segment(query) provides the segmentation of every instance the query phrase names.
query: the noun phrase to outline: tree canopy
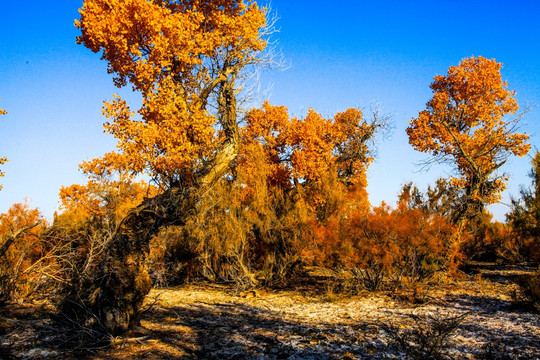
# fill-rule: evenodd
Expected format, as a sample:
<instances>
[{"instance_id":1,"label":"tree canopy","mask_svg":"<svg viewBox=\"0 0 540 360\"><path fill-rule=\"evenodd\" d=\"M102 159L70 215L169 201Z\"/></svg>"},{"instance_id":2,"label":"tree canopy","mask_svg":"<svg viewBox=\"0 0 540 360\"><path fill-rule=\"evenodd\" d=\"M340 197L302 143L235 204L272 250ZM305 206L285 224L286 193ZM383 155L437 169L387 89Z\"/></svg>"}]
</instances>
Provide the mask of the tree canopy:
<instances>
[{"instance_id":1,"label":"tree canopy","mask_svg":"<svg viewBox=\"0 0 540 360\"><path fill-rule=\"evenodd\" d=\"M223 148L224 143L237 143L236 107L226 98L236 96L235 81L248 66L260 63L259 53L267 44L260 34L266 23L265 12L253 1L224 0L170 1L124 0L120 1L86 0L80 12L82 17L75 24L82 31L77 41L95 52L102 52L102 59L107 60L109 73L115 74L114 82L119 87L129 84L142 95L142 104L135 114L124 99L116 95L104 104L103 113L110 121L105 124L105 130L118 138L118 151L86 164L88 170L97 173L105 171L112 166L120 166L134 173L146 172L157 182L165 186L172 183L190 181L196 172L204 172L211 162L216 162L217 150Z\"/></svg>"},{"instance_id":2,"label":"tree canopy","mask_svg":"<svg viewBox=\"0 0 540 360\"><path fill-rule=\"evenodd\" d=\"M450 182L459 189L464 189L467 199L459 217L469 217L483 208L484 204L491 204L500 200L500 194L505 189L508 175L497 171L511 155L522 156L529 152L530 146L527 142L529 135L517 132L520 116L513 119L507 119L507 115L515 114L519 108L514 96L516 92L508 90L507 82L502 80L501 73L502 64L482 57L464 58L459 65L450 67L447 74L435 76L433 82L430 86L434 96L428 101L426 109L420 112L418 117L412 119L407 130L410 144L417 150L431 154L433 158L427 162L450 163L455 167L457 174Z\"/></svg>"}]
</instances>

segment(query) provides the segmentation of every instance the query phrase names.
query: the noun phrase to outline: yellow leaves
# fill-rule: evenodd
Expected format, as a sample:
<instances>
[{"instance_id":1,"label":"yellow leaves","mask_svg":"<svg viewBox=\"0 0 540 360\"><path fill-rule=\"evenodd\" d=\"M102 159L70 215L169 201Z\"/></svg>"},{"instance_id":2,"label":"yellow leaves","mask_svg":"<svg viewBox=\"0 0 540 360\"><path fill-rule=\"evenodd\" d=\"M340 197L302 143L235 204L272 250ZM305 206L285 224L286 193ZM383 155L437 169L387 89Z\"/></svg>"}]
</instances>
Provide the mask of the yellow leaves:
<instances>
[{"instance_id":1,"label":"yellow leaves","mask_svg":"<svg viewBox=\"0 0 540 360\"><path fill-rule=\"evenodd\" d=\"M407 129L410 144L416 149L436 156L438 161L452 161L463 178L452 180L459 189L479 185L478 181L489 182L489 177L504 163L510 154L522 156L529 151L530 145L526 143L528 135L513 132L517 120L506 120L505 116L514 114L519 107L514 97L515 92L507 90L507 83L502 81L500 72L502 64L482 57L465 59L457 66L449 67L447 75L434 76L434 81L430 86L433 91L433 97L427 104L426 110L419 113L418 117L411 120ZM481 198L489 203L500 197L500 192L506 187L504 182L492 181L490 191L482 193Z\"/></svg>"},{"instance_id":2,"label":"yellow leaves","mask_svg":"<svg viewBox=\"0 0 540 360\"><path fill-rule=\"evenodd\" d=\"M293 169L293 176L298 179L315 180L324 175L333 159L332 151L334 147L334 141L333 126L332 122L321 117L322 116L309 108L306 118L301 120L294 118L292 120L288 132L287 144L291 147L292 152L290 157Z\"/></svg>"},{"instance_id":3,"label":"yellow leaves","mask_svg":"<svg viewBox=\"0 0 540 360\"><path fill-rule=\"evenodd\" d=\"M321 219L327 217L341 208L348 212L351 207L369 209L366 190L367 182L365 173L372 160L367 142L374 136L374 126L365 121L362 112L358 109L350 109L336 115L333 120L324 118L311 108L304 118L289 118L286 107L272 106L266 101L260 109L253 109L246 116L246 126L241 131L242 145L236 170L245 183L244 194L249 201L256 201L261 188L270 187L277 187L285 190L302 188L306 201Z\"/></svg>"},{"instance_id":4,"label":"yellow leaves","mask_svg":"<svg viewBox=\"0 0 540 360\"><path fill-rule=\"evenodd\" d=\"M220 140L216 125L220 119L209 110L210 95L218 86L225 70L225 64L214 63L217 59L228 64L242 63L249 54L264 49L265 43L259 32L266 22L264 13L255 2L231 1L191 2L132 0L85 0L80 12L81 17L74 25L82 31L77 41L95 52L102 52L102 58L108 62L108 71L116 76L114 80L117 86L124 86L129 82L142 95L142 106L134 113L123 99L117 97L104 103L103 113L110 120L104 126L106 131L118 139L118 156L96 161L87 169L102 172L105 167L118 165L134 173L148 172L159 184L170 183L180 178L187 179L193 177L186 175L197 171L215 152ZM228 70L227 76L237 76L238 68L234 74Z\"/></svg>"},{"instance_id":5,"label":"yellow leaves","mask_svg":"<svg viewBox=\"0 0 540 360\"><path fill-rule=\"evenodd\" d=\"M9 161L8 160L6 157L2 157L1 159L0 157L0 165L2 165ZM2 171L0 171L0 177L2 177L6 174ZM3 187L0 183L0 191Z\"/></svg>"},{"instance_id":6,"label":"yellow leaves","mask_svg":"<svg viewBox=\"0 0 540 360\"><path fill-rule=\"evenodd\" d=\"M72 224L80 224L91 221L108 222L114 226L126 216L128 211L140 204L145 197L150 197L156 195L156 188L142 181L137 183L128 178L121 178L117 180L108 180L101 178L88 181L86 185L75 184L66 187L62 186L59 193L60 201L60 209L64 211L60 215L62 219L68 219Z\"/></svg>"},{"instance_id":7,"label":"yellow leaves","mask_svg":"<svg viewBox=\"0 0 540 360\"><path fill-rule=\"evenodd\" d=\"M95 52L103 50L103 58L109 62L109 70L117 74L119 84L125 84L126 77L138 90L149 91L155 82L159 80L170 71L175 72L182 68L187 70L202 63L203 56L210 56L220 49L230 48L238 54L245 50L260 50L265 46L265 42L259 38L259 30L265 23L265 13L253 3L248 7L240 1L230 1L220 5L212 3L202 4L196 8L192 5L177 6L171 1L155 2L144 0L116 0L112 1L94 0L86 0L81 11L81 19L74 24L83 33L78 38L79 43L83 44Z\"/></svg>"}]
</instances>

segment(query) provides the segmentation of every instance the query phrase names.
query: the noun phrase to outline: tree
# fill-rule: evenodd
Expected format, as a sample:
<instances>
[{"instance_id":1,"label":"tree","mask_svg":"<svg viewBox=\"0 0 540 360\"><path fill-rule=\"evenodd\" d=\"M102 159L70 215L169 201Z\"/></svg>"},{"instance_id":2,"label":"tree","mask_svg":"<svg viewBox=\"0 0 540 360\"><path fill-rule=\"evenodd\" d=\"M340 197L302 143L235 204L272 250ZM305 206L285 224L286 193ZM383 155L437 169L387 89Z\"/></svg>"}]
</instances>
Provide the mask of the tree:
<instances>
[{"instance_id":1,"label":"tree","mask_svg":"<svg viewBox=\"0 0 540 360\"><path fill-rule=\"evenodd\" d=\"M435 162L452 164L458 174L450 180L451 184L464 192L464 199L455 220L462 228L465 223L481 212L485 205L497 202L506 186L507 174L498 172L511 155L524 156L529 150L528 135L517 132L521 115L507 120L506 116L517 113L518 105L514 97L515 92L507 89L507 83L501 79L501 63L481 57L462 59L460 65L450 67L447 74L434 77L434 81L430 86L433 92L433 97L427 104L427 108L419 113L418 117L412 119L407 130L410 144L417 150L434 155L426 164Z\"/></svg>"},{"instance_id":2,"label":"tree","mask_svg":"<svg viewBox=\"0 0 540 360\"><path fill-rule=\"evenodd\" d=\"M59 193L60 201L60 209L64 211L56 217L58 219L67 217L70 220L64 220L65 223L69 222L73 224L78 223L90 223L95 227L99 227L114 230L131 210L144 201L144 198L155 196L157 192L155 187L143 181L136 181L130 176L121 176L117 179L107 179L100 177L91 179L84 185L74 184L66 187L62 186Z\"/></svg>"},{"instance_id":3,"label":"tree","mask_svg":"<svg viewBox=\"0 0 540 360\"><path fill-rule=\"evenodd\" d=\"M142 103L135 116L125 100L117 96L104 104L104 115L112 121L105 124L105 129L118 139L118 151L87 163L93 173L98 174L119 167L134 174L146 173L160 186L162 193L146 200L123 219L107 249L107 254L100 270L86 294L81 295L89 317L93 317L111 334L121 333L138 322L142 303L151 286L144 264L150 238L166 225L182 225L190 210L196 205L198 195L204 193L201 188L209 187L225 174L238 153L239 141L237 107L240 78L250 66L264 64L261 53L267 43L264 39L265 11L251 1L233 0L210 1L206 0L157 1L139 0L86 0L80 12L82 17L75 24L82 32L77 41L95 52L102 52L102 58L108 62L108 71L115 75L114 83L119 87L131 84L133 90L141 93Z\"/></svg>"},{"instance_id":4,"label":"tree","mask_svg":"<svg viewBox=\"0 0 540 360\"><path fill-rule=\"evenodd\" d=\"M373 159L373 143L376 134L387 129L387 119L375 112L372 118L366 117L360 109L351 108L337 114L331 119L325 118L310 108L304 118L290 118L287 109L282 106L273 106L266 102L260 108L250 110L246 116L246 126L241 129L242 145L235 172L240 187L247 220L251 219L252 236L247 236L258 250L265 282L281 281L289 275L299 263L303 250L313 245L314 231L326 238L323 234L335 230L330 224L337 223L353 211L367 214L370 208L367 191L367 170Z\"/></svg>"},{"instance_id":5,"label":"tree","mask_svg":"<svg viewBox=\"0 0 540 360\"><path fill-rule=\"evenodd\" d=\"M538 239L540 238L540 152L537 151L531 161L532 168L529 174L533 185L529 188L522 187L520 190L520 198L516 199L512 198L511 203L511 211L506 215L506 219L519 239L523 244L527 252L528 257L536 262L540 262L540 243Z\"/></svg>"},{"instance_id":6,"label":"tree","mask_svg":"<svg viewBox=\"0 0 540 360\"><path fill-rule=\"evenodd\" d=\"M9 160L5 157L1 157L0 160L0 165L2 165L8 161ZM0 108L0 115L6 115L7 113L8 112ZM2 171L0 171L0 177L2 177L4 176L4 172ZM0 183L0 190L2 189L2 185Z\"/></svg>"},{"instance_id":7,"label":"tree","mask_svg":"<svg viewBox=\"0 0 540 360\"><path fill-rule=\"evenodd\" d=\"M260 174L266 173L269 186L278 186L284 191L300 185L308 195L310 205L319 213L319 219L324 222L334 210L328 209L332 202L327 193L332 190L348 192L349 201L344 203L351 207L353 202L362 202L354 205L369 211L366 171L373 160L373 144L376 134L388 129L388 117L380 116L376 111L371 119L364 116L360 109L351 108L336 114L333 119L326 119L310 108L305 118L289 118L286 107L269 105L266 101L260 109L252 109L246 116L246 126L241 130L242 148L240 153L238 170L246 182L246 192L252 191L253 183L259 181ZM264 169L255 157L263 157ZM332 182L332 189L326 189L327 181Z\"/></svg>"},{"instance_id":8,"label":"tree","mask_svg":"<svg viewBox=\"0 0 540 360\"><path fill-rule=\"evenodd\" d=\"M30 209L27 204L17 203L12 205L6 213L0 214L0 303L9 300L15 296L23 297L33 292L40 281L39 267L46 262L45 256L49 252L48 245L40 235L46 227L42 217L37 209Z\"/></svg>"},{"instance_id":9,"label":"tree","mask_svg":"<svg viewBox=\"0 0 540 360\"><path fill-rule=\"evenodd\" d=\"M358 109L349 109L328 119L310 109L305 117L291 118L286 108L265 103L259 108L252 109L246 113L244 126L240 130L240 153L229 173L223 177L200 199L182 227L177 228L175 238L170 237L172 231L168 231L165 258L182 262L187 276L200 275L210 280L235 281L240 286L268 285L286 281L303 262L304 250L314 246L314 228L330 232L336 230L330 226L354 211L365 214L371 209L368 201L366 171L372 160L374 136L386 127L386 118L379 116L367 117Z\"/></svg>"}]
</instances>

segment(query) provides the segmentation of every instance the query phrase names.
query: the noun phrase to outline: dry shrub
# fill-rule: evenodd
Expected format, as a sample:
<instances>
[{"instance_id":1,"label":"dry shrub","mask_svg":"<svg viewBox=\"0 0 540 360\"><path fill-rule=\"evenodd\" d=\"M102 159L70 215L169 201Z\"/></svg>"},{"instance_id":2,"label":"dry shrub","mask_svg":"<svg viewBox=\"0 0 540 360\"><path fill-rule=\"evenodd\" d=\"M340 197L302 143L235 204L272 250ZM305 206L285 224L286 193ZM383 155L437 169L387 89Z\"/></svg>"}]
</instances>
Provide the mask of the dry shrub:
<instances>
[{"instance_id":1,"label":"dry shrub","mask_svg":"<svg viewBox=\"0 0 540 360\"><path fill-rule=\"evenodd\" d=\"M513 235L516 242L520 247L523 258L536 264L540 264L540 243L538 239L540 235L540 151L536 151L531 161L532 168L528 174L532 181L530 187L522 186L520 190L520 197L516 199L511 198L511 211L506 215L506 219L513 231Z\"/></svg>"},{"instance_id":2,"label":"dry shrub","mask_svg":"<svg viewBox=\"0 0 540 360\"><path fill-rule=\"evenodd\" d=\"M111 242L117 229L132 207L141 202L145 196L155 193L156 189L143 182L135 182L132 177L108 173L104 176L95 176L85 185L75 185L61 188L60 195L62 213L55 215L54 223L48 231L47 238L57 246L56 259L59 269L58 277L59 305L66 322L78 327L83 333L94 329L102 336L107 326L98 323L99 314L92 314L92 306L100 294L99 284L109 280L105 278L98 278L106 257L107 249ZM125 268L118 267L111 275L129 282ZM121 180L112 180L117 177Z\"/></svg>"},{"instance_id":3,"label":"dry shrub","mask_svg":"<svg viewBox=\"0 0 540 360\"><path fill-rule=\"evenodd\" d=\"M165 229L152 241L150 256L151 261L171 278L179 282L192 278L202 278L214 282L232 282L242 289L253 287L259 283L266 285L280 283L293 272L300 263L300 249L303 229L305 225L301 217L302 211L299 204L291 198L291 194L283 192L279 189L267 189L255 199L246 195L244 189L228 179L224 179L201 198L193 213L188 216L184 225ZM160 273L153 272L154 281Z\"/></svg>"},{"instance_id":4,"label":"dry shrub","mask_svg":"<svg viewBox=\"0 0 540 360\"><path fill-rule=\"evenodd\" d=\"M516 235L509 225L496 221L492 221L493 216L488 213L482 213L467 225L469 236L465 240L461 247L463 252L467 259L482 261L501 262L514 264L525 261L526 245L522 238Z\"/></svg>"},{"instance_id":5,"label":"dry shrub","mask_svg":"<svg viewBox=\"0 0 540 360\"><path fill-rule=\"evenodd\" d=\"M371 291L376 291L382 288L385 278L385 272L383 271L383 267L379 264L375 264L364 269L358 268L352 269L353 277L360 286L362 288Z\"/></svg>"},{"instance_id":6,"label":"dry shrub","mask_svg":"<svg viewBox=\"0 0 540 360\"><path fill-rule=\"evenodd\" d=\"M517 282L520 287L521 295L521 301L535 310L535 311L540 313L540 269L536 273L532 274L521 275Z\"/></svg>"},{"instance_id":7,"label":"dry shrub","mask_svg":"<svg viewBox=\"0 0 540 360\"><path fill-rule=\"evenodd\" d=\"M457 315L453 315L449 314L419 316L412 314L407 316L414 321L406 325L381 322L380 326L388 335L395 345L413 359L424 360L452 359L443 352L449 345L449 341L452 335L468 315L468 313Z\"/></svg>"},{"instance_id":8,"label":"dry shrub","mask_svg":"<svg viewBox=\"0 0 540 360\"><path fill-rule=\"evenodd\" d=\"M264 103L260 109L253 109L245 116L246 126L241 129L241 146L239 155L229 173L200 195L193 212L185 218L185 224L178 228L166 230L155 239L150 255L159 268L154 274L154 279L163 278L166 271L182 272L169 278L187 278L197 276L213 281L233 281L242 288L257 285L276 285L291 279L302 264L311 262L319 256L314 234L318 232L320 236L335 237L342 219L347 218L353 211L367 213L370 205L368 201L366 171L372 160L371 147L375 133L386 126L386 120L375 114L372 120L365 119L360 109L350 109L328 120L311 109L303 119L290 118L286 108ZM337 249L339 258L342 250Z\"/></svg>"},{"instance_id":9,"label":"dry shrub","mask_svg":"<svg viewBox=\"0 0 540 360\"><path fill-rule=\"evenodd\" d=\"M444 218L437 215L430 215L422 209L409 209L402 203L394 210L383 203L380 207L374 208L372 212L366 215L355 212L349 217L341 220L338 224L329 221L324 229L318 228L318 247L314 263L331 267L342 266L350 268L357 268L355 275L362 282L366 289L375 290L381 287L384 277L400 286L415 287L431 278L436 272L448 269L452 254L451 241L456 228Z\"/></svg>"}]
</instances>

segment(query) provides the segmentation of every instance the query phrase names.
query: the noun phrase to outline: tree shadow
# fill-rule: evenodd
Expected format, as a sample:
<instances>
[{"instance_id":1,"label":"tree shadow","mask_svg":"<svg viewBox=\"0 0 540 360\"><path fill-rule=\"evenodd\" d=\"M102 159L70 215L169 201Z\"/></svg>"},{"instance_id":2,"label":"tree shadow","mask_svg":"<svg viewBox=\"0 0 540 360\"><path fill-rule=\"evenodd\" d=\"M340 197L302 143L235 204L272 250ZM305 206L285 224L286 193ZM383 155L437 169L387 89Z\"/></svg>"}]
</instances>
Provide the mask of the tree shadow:
<instances>
[{"instance_id":1,"label":"tree shadow","mask_svg":"<svg viewBox=\"0 0 540 360\"><path fill-rule=\"evenodd\" d=\"M186 306L176 306L156 308L146 315L150 322L143 322L151 339L159 339L169 350L170 358L176 358L172 353L180 352L179 358L210 359L341 359L349 357L354 358L373 358L362 337L367 331L376 331L373 323L366 322L346 323L338 322L330 324L324 323L307 324L287 318L278 312L243 304L220 303L216 304L201 304ZM381 342L379 351L387 346Z\"/></svg>"}]
</instances>

